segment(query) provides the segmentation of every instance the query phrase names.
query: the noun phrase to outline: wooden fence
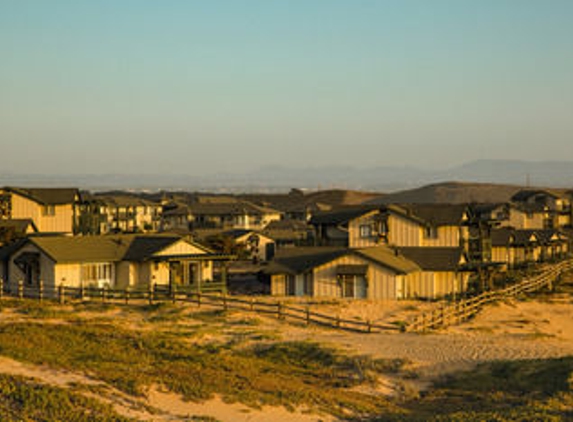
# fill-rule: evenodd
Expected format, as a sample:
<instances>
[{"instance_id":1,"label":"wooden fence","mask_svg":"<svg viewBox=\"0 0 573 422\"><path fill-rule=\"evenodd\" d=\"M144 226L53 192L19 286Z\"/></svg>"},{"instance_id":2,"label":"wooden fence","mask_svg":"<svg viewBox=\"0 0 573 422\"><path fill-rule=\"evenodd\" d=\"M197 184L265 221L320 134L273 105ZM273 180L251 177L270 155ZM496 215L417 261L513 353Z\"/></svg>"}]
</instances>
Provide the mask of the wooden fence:
<instances>
[{"instance_id":1,"label":"wooden fence","mask_svg":"<svg viewBox=\"0 0 573 422\"><path fill-rule=\"evenodd\" d=\"M440 308L430 312L423 313L415 318L405 326L405 330L409 332L422 332L460 323L467 320L476 314L486 305L499 300L525 293L536 291L544 287L551 288L553 284L559 277L563 273L573 269L573 261L569 260L541 268L540 273L508 287L502 289L485 292L477 296L471 298L465 299L449 304L445 304Z\"/></svg>"},{"instance_id":2,"label":"wooden fence","mask_svg":"<svg viewBox=\"0 0 573 422\"><path fill-rule=\"evenodd\" d=\"M117 289L90 287L77 287L59 286L55 288L44 287L42 283L37 286L27 286L20 282L16 291L11 292L10 296L22 299L51 300L63 304L70 301L99 301L103 303L126 304L152 304L158 302L187 303L223 310L238 310L269 315L273 316L280 320L299 322L307 325L314 324L349 331L369 333L393 330L398 330L397 325L376 323L368 320L352 319L347 319L314 311L309 305L295 305L270 299L236 297L223 294L204 293L207 285L202 285L202 292L193 291L173 290L162 288L151 288L147 290L137 289ZM5 293L1 279L0 281L0 299ZM221 290L216 286L212 285L213 290Z\"/></svg>"},{"instance_id":3,"label":"wooden fence","mask_svg":"<svg viewBox=\"0 0 573 422\"><path fill-rule=\"evenodd\" d=\"M540 273L521 282L503 289L486 292L477 296L451 303L431 312L422 313L410 322L401 326L358 319L345 319L337 315L330 315L312 310L309 305L295 305L269 299L236 297L225 294L203 293L210 288L214 291L221 291L221 286L213 282L212 286L202 285L202 292L175 290L153 287L146 290L140 289L116 289L89 287L75 287L59 286L55 288L44 287L42 283L37 286L26 286L21 282L17 285L17 290L10 295L22 299L27 298L39 300L55 300L62 304L71 301L100 301L104 303L127 304L152 304L157 302L187 303L223 310L238 310L270 315L282 320L288 320L308 325L313 324L349 331L367 333L390 331L422 332L463 322L479 312L485 305L501 299L538 290L546 286L550 287L562 273L573 269L573 261L565 261L560 263L542 268ZM1 279L0 281L0 298L6 293Z\"/></svg>"}]
</instances>

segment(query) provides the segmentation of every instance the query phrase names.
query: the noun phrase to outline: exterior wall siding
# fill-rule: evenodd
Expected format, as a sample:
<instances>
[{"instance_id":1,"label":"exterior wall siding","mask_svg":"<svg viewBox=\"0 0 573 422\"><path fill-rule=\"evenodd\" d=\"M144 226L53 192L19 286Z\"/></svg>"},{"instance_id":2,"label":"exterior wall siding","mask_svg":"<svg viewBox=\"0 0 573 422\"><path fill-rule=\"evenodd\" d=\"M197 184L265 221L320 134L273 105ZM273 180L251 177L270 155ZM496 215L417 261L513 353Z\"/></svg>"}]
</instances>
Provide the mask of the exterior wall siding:
<instances>
[{"instance_id":1,"label":"exterior wall siding","mask_svg":"<svg viewBox=\"0 0 573 422\"><path fill-rule=\"evenodd\" d=\"M423 236L422 246L427 247L456 247L460 246L464 237L465 233L462 227L456 226L441 226L437 228L437 236L434 238Z\"/></svg>"},{"instance_id":2,"label":"exterior wall siding","mask_svg":"<svg viewBox=\"0 0 573 422\"><path fill-rule=\"evenodd\" d=\"M340 265L369 265L366 276L367 284L367 299L396 299L396 276L393 271L371 263L368 261L352 255L348 255L337 259L325 265L315 268L313 272L314 280L314 295L320 297L342 297L342 290L337 278L337 267Z\"/></svg>"},{"instance_id":3,"label":"exterior wall siding","mask_svg":"<svg viewBox=\"0 0 573 422\"><path fill-rule=\"evenodd\" d=\"M74 210L72 204L54 205L54 215L43 215L43 206L18 194L12 193L12 219L32 219L34 222L39 232L72 233L73 231Z\"/></svg>"},{"instance_id":4,"label":"exterior wall siding","mask_svg":"<svg viewBox=\"0 0 573 422\"><path fill-rule=\"evenodd\" d=\"M349 247L354 248L361 248L375 246L377 245L377 237L374 231L374 217L379 215L379 211L372 211L372 212L350 221L348 229L348 235ZM371 235L366 237L361 235L361 226L371 226Z\"/></svg>"},{"instance_id":5,"label":"exterior wall siding","mask_svg":"<svg viewBox=\"0 0 573 422\"><path fill-rule=\"evenodd\" d=\"M407 247L410 246L422 246L422 227L418 224L405 218L392 214L390 214L388 218L388 243L391 245Z\"/></svg>"}]
</instances>

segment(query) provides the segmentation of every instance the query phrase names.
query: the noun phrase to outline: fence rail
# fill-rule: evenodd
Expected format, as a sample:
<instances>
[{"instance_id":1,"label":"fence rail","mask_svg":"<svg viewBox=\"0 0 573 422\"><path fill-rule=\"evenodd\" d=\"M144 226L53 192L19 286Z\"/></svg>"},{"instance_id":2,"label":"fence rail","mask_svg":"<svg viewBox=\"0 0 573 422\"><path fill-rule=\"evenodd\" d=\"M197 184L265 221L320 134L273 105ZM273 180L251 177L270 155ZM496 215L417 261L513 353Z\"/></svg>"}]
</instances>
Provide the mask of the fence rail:
<instances>
[{"instance_id":1,"label":"fence rail","mask_svg":"<svg viewBox=\"0 0 573 422\"><path fill-rule=\"evenodd\" d=\"M226 293L216 294L190 290L174 290L162 288L136 289L117 289L90 287L73 287L63 286L51 287L45 286L40 282L40 286L25 286L21 281L18 285L16 291L6 292L0 279L0 299L5 293L21 299L27 298L41 300L53 300L63 303L70 301L98 301L119 304L140 303L152 304L158 302L186 303L225 310L238 310L269 315L281 320L294 321L308 325L313 324L349 331L365 333L396 331L421 332L463 322L479 312L485 305L501 299L538 290L545 286L550 286L562 273L573 269L573 261L566 261L545 268L538 274L517 284L498 290L486 292L474 297L458 301L431 312L422 313L410 322L401 326L368 320L343 318L339 315L330 315L312 310L309 305L293 305L281 301L261 300L250 298L228 296ZM221 288L213 283L213 289ZM202 291L206 290L203 284Z\"/></svg>"},{"instance_id":2,"label":"fence rail","mask_svg":"<svg viewBox=\"0 0 573 422\"><path fill-rule=\"evenodd\" d=\"M422 332L460 323L467 320L476 314L486 305L499 300L539 290L544 287L551 287L561 274L568 271L573 270L573 261L569 260L542 268L539 273L518 283L499 290L488 291L472 298L460 300L451 304L444 305L439 309L424 313L413 319L410 323L406 324L405 330L409 332Z\"/></svg>"},{"instance_id":3,"label":"fence rail","mask_svg":"<svg viewBox=\"0 0 573 422\"><path fill-rule=\"evenodd\" d=\"M186 303L225 310L238 310L269 315L273 316L280 320L296 321L308 325L313 324L356 332L371 333L398 329L396 325L376 323L368 320L348 319L314 311L307 305L298 305L288 304L281 301L259 300L252 298L233 297L225 294L202 293L206 290L203 284L201 292L194 290L171 290L160 287L147 289L118 289L91 287L73 287L65 286L51 287L45 286L40 282L40 286L27 286L19 282L16 291L6 292L0 279L0 296L6 294L21 299L52 300L62 304L71 301L99 301L103 303L128 304L139 303L152 304L158 302ZM216 286L211 286L217 291Z\"/></svg>"}]
</instances>

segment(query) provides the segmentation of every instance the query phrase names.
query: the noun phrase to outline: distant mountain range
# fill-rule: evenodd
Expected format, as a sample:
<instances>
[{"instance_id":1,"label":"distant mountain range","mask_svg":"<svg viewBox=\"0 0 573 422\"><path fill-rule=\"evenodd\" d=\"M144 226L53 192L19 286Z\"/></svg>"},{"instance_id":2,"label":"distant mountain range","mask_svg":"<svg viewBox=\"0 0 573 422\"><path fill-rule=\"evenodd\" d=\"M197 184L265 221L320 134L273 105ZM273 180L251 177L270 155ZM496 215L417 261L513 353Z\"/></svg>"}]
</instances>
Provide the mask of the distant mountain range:
<instances>
[{"instance_id":1,"label":"distant mountain range","mask_svg":"<svg viewBox=\"0 0 573 422\"><path fill-rule=\"evenodd\" d=\"M484 160L477 160L459 166L437 170L427 170L414 167L393 167L389 166L362 168L338 166L307 168L292 168L271 166L258 169L248 173L216 173L199 176L160 174L47 175L37 174L0 174L0 186L77 186L83 189L96 190L122 189L145 190L171 190L233 192L275 192L286 191L292 188L322 189L335 188L388 192L415 188L426 185L449 181L503 184L522 186L528 185L535 186L573 188L573 162L556 161Z\"/></svg>"}]
</instances>

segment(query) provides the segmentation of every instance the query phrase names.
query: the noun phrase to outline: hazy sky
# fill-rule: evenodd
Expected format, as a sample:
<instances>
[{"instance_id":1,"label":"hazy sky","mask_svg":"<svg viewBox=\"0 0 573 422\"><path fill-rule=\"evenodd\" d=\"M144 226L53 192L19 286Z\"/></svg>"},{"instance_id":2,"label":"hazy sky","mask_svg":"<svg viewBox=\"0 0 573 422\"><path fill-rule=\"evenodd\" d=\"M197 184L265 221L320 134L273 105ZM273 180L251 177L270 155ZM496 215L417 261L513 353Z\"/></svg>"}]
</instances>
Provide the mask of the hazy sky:
<instances>
[{"instance_id":1,"label":"hazy sky","mask_svg":"<svg viewBox=\"0 0 573 422\"><path fill-rule=\"evenodd\" d=\"M297 167L336 165L369 166L385 165L448 166L479 158L501 158L573 160L573 0L451 0L397 0L393 1L325 0L194 1L190 0L0 0L0 172L70 173L191 173L241 171L276 164Z\"/></svg>"}]
</instances>

